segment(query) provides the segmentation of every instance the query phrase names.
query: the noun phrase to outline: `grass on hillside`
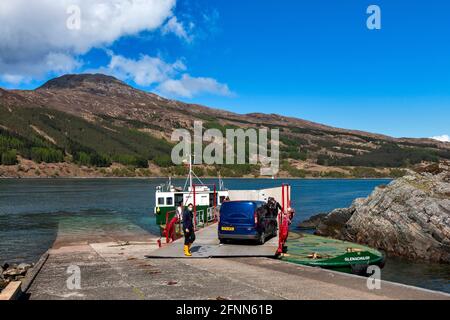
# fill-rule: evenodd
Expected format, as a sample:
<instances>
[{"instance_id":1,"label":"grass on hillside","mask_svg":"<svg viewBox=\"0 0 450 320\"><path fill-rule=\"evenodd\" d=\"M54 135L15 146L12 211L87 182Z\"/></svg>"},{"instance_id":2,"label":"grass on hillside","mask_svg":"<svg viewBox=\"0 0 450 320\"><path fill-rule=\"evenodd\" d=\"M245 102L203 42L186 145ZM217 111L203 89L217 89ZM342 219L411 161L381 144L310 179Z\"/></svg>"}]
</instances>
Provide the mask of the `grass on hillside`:
<instances>
[{"instance_id":1,"label":"grass on hillside","mask_svg":"<svg viewBox=\"0 0 450 320\"><path fill-rule=\"evenodd\" d=\"M173 166L170 156L173 145L164 139L155 137L137 130L147 128L162 131L158 125L100 115L94 123L76 116L46 108L7 108L0 105L0 165L15 165L19 156L41 163L73 162L83 166L108 167L114 162L136 168L147 168L150 161L162 168L164 174L185 175L182 169ZM410 142L402 145L356 135L355 137L371 143L378 147L340 143L326 137L330 132L289 127L282 131L280 149L281 159L308 160L316 160L319 165L339 167L358 167L351 170L351 176L360 177L376 177L381 174L373 168L392 168L391 175L398 176L403 174L405 170L395 168L405 168L424 161L435 162L444 159L450 159L450 151L436 149L431 146L421 147ZM198 175L216 176L219 170L223 176L236 177L247 175L258 175L260 167L256 165L224 165L198 168ZM227 129L237 129L235 125L224 125L216 119L207 116L204 129L218 129L224 136ZM294 177L304 177L312 174L293 167L283 161L282 170ZM317 175L328 177L344 177L343 172L331 171ZM314 136L316 140L304 139L294 134L306 134ZM245 147L247 162L249 145L247 140ZM336 151L345 156L337 157Z\"/></svg>"},{"instance_id":2,"label":"grass on hillside","mask_svg":"<svg viewBox=\"0 0 450 320\"><path fill-rule=\"evenodd\" d=\"M106 120L102 120L99 124L92 123L80 118L58 111L41 108L18 108L10 111L6 108L0 106L0 126L0 150L3 158L3 153L15 151L23 157L38 162L64 162L69 156L76 163L101 167L108 166L114 161L127 165L142 167L148 167L147 160L151 161L160 156L170 154L172 145L164 139L159 139L131 128L115 126Z\"/></svg>"}]
</instances>

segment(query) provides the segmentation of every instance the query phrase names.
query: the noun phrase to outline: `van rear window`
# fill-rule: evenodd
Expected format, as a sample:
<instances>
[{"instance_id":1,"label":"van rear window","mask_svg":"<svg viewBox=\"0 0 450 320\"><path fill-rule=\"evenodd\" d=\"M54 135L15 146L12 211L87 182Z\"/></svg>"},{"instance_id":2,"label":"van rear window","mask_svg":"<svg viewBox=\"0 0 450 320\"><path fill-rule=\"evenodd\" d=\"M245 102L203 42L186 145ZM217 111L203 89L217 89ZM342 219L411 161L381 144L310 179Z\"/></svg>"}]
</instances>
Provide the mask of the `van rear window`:
<instances>
[{"instance_id":1,"label":"van rear window","mask_svg":"<svg viewBox=\"0 0 450 320\"><path fill-rule=\"evenodd\" d=\"M255 204L252 202L224 202L226 203L222 204L221 211L222 214L233 213L239 212L240 213L245 213L247 212L253 214L255 209Z\"/></svg>"}]
</instances>

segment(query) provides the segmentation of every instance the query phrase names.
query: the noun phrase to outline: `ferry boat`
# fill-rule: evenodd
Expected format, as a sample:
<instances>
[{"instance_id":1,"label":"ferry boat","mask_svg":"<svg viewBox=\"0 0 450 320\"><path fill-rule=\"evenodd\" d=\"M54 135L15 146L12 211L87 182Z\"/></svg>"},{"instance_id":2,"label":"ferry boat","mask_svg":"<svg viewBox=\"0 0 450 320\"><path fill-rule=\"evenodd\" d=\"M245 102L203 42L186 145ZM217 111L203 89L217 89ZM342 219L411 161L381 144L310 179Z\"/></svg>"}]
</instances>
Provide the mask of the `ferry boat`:
<instances>
[{"instance_id":1,"label":"ferry boat","mask_svg":"<svg viewBox=\"0 0 450 320\"><path fill-rule=\"evenodd\" d=\"M176 219L176 209L181 202L183 208L193 203L194 208L194 224L196 228L201 227L218 220L219 212L220 208L224 201L236 201L243 200L268 202L269 198L273 198L278 202L282 204L282 208L291 210L290 205L290 186L285 184L279 187L256 190L229 190L225 188L222 180L219 175L217 184L206 184L193 172L192 156L190 156L187 162L189 169L187 178L183 187L174 186L170 177L167 183L161 185L156 188L154 213L156 218L156 224L160 226L161 236L166 236L166 243L181 235L180 221Z\"/></svg>"},{"instance_id":2,"label":"ferry boat","mask_svg":"<svg viewBox=\"0 0 450 320\"><path fill-rule=\"evenodd\" d=\"M215 220L216 216L216 209L220 207L222 203L228 199L229 195L229 191L225 188L222 180L219 175L218 184L205 184L194 172L192 166L192 157L189 157L189 172L184 187L178 187L173 185L170 177L166 184L161 185L156 188L155 199L155 206L154 211L156 218L156 222L163 230L168 223L175 217L177 207L181 202L184 208L190 204L194 205L196 225L201 225Z\"/></svg>"}]
</instances>

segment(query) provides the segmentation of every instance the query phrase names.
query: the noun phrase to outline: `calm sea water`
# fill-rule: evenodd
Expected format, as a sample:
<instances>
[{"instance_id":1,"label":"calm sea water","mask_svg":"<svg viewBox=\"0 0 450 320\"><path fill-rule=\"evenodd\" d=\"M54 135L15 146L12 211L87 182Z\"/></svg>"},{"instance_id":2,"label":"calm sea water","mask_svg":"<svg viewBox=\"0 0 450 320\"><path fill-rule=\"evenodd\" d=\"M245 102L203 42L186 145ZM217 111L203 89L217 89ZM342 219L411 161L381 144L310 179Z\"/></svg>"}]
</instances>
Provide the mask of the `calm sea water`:
<instances>
[{"instance_id":1,"label":"calm sea water","mask_svg":"<svg viewBox=\"0 0 450 320\"><path fill-rule=\"evenodd\" d=\"M157 235L158 231L153 214L155 187L167 181L160 179L143 180L129 179L103 179L19 180L0 180L0 262L34 262L51 246L56 237L60 225L79 231L106 233L117 228L127 228L131 230L137 226ZM315 214L327 212L339 207L348 207L355 198L368 196L377 185L388 184L390 180L307 180L299 179L286 181L292 185L292 203L297 212L293 226ZM389 258L383 273L383 279L443 291L450 292L450 266L424 263L416 263L396 258ZM258 189L278 186L283 182L279 180L243 179L225 179L225 186L230 189ZM175 185L183 185L184 180L174 180ZM206 180L212 184L216 180Z\"/></svg>"}]
</instances>

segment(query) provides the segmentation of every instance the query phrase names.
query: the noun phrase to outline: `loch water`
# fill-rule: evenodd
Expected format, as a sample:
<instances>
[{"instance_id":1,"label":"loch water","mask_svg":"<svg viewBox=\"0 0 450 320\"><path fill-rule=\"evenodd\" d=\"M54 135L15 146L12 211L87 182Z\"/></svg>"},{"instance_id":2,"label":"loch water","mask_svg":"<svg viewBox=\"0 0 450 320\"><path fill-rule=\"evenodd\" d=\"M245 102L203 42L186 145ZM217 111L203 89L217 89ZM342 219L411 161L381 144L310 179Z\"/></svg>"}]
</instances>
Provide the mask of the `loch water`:
<instances>
[{"instance_id":1,"label":"loch water","mask_svg":"<svg viewBox=\"0 0 450 320\"><path fill-rule=\"evenodd\" d=\"M118 230L138 228L156 234L160 233L153 214L155 187L167 181L162 179L0 179L0 262L35 262L51 246L62 226L66 230L104 234ZM321 180L317 179L293 179L284 181L268 179L224 179L225 186L229 189L259 189L279 186L284 182L292 185L292 206L297 210L292 229L300 222L315 214L328 212L336 208L348 207L354 199L368 196L376 186L388 184L391 180L381 179L348 180L340 179ZM382 272L382 279L450 293L450 265L415 262L388 256L386 265ZM173 180L175 185L184 185L184 180ZM217 180L205 179L205 183L217 183Z\"/></svg>"}]
</instances>

